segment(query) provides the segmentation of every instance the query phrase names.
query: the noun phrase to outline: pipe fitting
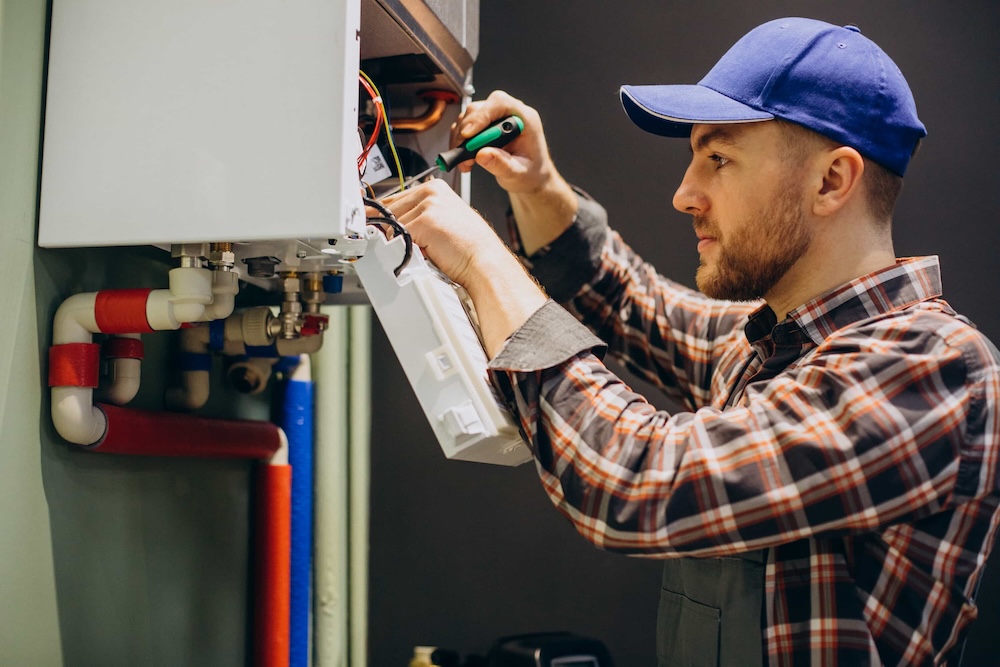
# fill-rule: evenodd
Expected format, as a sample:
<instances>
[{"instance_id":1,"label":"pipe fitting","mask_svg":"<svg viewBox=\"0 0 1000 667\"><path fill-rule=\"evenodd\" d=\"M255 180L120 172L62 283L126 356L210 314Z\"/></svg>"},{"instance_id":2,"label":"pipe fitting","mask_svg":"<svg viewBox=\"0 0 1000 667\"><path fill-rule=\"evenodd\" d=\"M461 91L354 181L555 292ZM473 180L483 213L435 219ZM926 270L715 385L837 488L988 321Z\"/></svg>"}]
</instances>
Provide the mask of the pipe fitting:
<instances>
[{"instance_id":1,"label":"pipe fitting","mask_svg":"<svg viewBox=\"0 0 1000 667\"><path fill-rule=\"evenodd\" d=\"M117 356L113 354L106 355L108 367L107 379L109 384L100 390L100 396L102 401L121 406L126 404L135 398L139 390L141 377L141 350L138 356ZM116 337L140 340L140 334L120 334Z\"/></svg>"},{"instance_id":2,"label":"pipe fitting","mask_svg":"<svg viewBox=\"0 0 1000 667\"><path fill-rule=\"evenodd\" d=\"M91 445L100 441L104 436L107 426L106 414L93 404L93 389L85 387L57 386L51 388L51 410L53 425L61 437L68 442L79 445Z\"/></svg>"},{"instance_id":3,"label":"pipe fitting","mask_svg":"<svg viewBox=\"0 0 1000 667\"><path fill-rule=\"evenodd\" d=\"M100 331L96 319L96 292L74 294L62 302L55 314L53 325L53 345L57 345L69 343L90 343L92 339L92 334Z\"/></svg>"},{"instance_id":4,"label":"pipe fitting","mask_svg":"<svg viewBox=\"0 0 1000 667\"><path fill-rule=\"evenodd\" d=\"M250 395L256 395L262 393L271 377L274 365L277 361L278 357L270 358L253 357L235 362L227 369L227 376L231 383L239 392Z\"/></svg>"},{"instance_id":5,"label":"pipe fitting","mask_svg":"<svg viewBox=\"0 0 1000 667\"><path fill-rule=\"evenodd\" d=\"M205 307L205 320L227 319L232 314L235 308L235 298L239 290L237 273L230 270L217 270L212 272L212 302Z\"/></svg>"}]
</instances>

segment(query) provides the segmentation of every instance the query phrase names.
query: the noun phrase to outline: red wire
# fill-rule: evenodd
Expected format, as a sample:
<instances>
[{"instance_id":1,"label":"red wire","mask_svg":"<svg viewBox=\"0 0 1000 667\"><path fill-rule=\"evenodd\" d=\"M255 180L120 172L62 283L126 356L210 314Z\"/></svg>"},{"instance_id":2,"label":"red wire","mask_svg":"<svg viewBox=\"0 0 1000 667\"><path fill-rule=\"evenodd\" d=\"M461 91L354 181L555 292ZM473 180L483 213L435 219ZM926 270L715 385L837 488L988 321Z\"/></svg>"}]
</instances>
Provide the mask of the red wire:
<instances>
[{"instance_id":1,"label":"red wire","mask_svg":"<svg viewBox=\"0 0 1000 667\"><path fill-rule=\"evenodd\" d=\"M376 108L376 125L362 153L358 159L358 164L359 168L365 161L369 153L376 142L385 117L385 110L381 98L377 96L373 89L364 78L359 76L359 81L366 90L374 103Z\"/></svg>"}]
</instances>

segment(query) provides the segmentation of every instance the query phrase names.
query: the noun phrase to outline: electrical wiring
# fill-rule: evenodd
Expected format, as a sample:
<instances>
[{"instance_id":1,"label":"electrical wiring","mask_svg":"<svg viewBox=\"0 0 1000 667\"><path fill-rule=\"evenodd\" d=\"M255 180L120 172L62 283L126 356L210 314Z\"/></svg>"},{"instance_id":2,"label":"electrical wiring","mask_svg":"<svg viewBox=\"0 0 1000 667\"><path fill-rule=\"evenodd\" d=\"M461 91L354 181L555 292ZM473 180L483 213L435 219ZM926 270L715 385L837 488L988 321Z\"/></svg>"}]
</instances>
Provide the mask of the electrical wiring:
<instances>
[{"instance_id":1,"label":"electrical wiring","mask_svg":"<svg viewBox=\"0 0 1000 667\"><path fill-rule=\"evenodd\" d=\"M397 234L403 237L404 243L404 255L400 264L394 271L394 275L398 277L403 268L408 264L412 256L413 250L413 245L412 238L407 230L398 220L390 210L379 202L371 198L364 197L363 201L366 206L376 209L381 215L367 218L367 222L376 224L383 223L390 225Z\"/></svg>"},{"instance_id":2,"label":"electrical wiring","mask_svg":"<svg viewBox=\"0 0 1000 667\"><path fill-rule=\"evenodd\" d=\"M385 121L385 126L387 141L397 169L397 174L399 178L401 189L404 187L404 175L402 170L401 163L393 138L391 125L382 99L381 94L373 80L363 71L359 69L359 75L364 83L366 88L372 96L373 100L377 98L379 101L376 105ZM373 137L377 137L378 131L378 126L373 133ZM370 146L364 154L366 156Z\"/></svg>"},{"instance_id":3,"label":"electrical wiring","mask_svg":"<svg viewBox=\"0 0 1000 667\"><path fill-rule=\"evenodd\" d=\"M386 116L383 101L377 90L373 85L369 83L370 79L359 74L359 81L371 98L375 108L375 127L367 143L358 159L358 165L359 171L366 160L369 153L376 142L384 119Z\"/></svg>"}]
</instances>

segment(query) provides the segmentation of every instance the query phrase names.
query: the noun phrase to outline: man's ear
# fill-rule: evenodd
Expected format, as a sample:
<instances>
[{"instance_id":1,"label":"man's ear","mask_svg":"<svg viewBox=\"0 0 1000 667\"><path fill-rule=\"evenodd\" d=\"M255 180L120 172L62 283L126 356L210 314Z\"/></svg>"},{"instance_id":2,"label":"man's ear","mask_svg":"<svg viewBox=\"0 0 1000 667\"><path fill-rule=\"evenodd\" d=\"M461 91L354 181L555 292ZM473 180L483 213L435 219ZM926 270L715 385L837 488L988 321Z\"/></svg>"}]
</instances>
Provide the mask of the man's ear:
<instances>
[{"instance_id":1,"label":"man's ear","mask_svg":"<svg viewBox=\"0 0 1000 667\"><path fill-rule=\"evenodd\" d=\"M860 195L862 189L860 184L864 170L864 159L858 151L851 147L841 146L825 152L818 157L822 178L821 185L813 201L813 212L818 216L825 217L837 213L850 201Z\"/></svg>"}]
</instances>

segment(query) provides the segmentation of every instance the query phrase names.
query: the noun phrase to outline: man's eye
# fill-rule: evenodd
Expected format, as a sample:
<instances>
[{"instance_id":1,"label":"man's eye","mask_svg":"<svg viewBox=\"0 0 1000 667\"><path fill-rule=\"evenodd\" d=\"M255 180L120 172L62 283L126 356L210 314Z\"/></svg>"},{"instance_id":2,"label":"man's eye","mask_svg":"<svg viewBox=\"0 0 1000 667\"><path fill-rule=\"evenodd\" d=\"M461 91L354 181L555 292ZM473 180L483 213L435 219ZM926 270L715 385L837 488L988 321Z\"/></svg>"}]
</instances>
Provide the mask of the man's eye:
<instances>
[{"instance_id":1,"label":"man's eye","mask_svg":"<svg viewBox=\"0 0 1000 667\"><path fill-rule=\"evenodd\" d=\"M711 154L707 158L717 163L717 168L720 168L729 162L728 158L721 156L717 154Z\"/></svg>"}]
</instances>

